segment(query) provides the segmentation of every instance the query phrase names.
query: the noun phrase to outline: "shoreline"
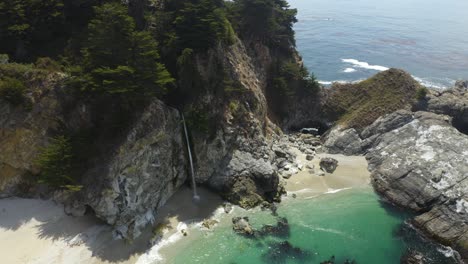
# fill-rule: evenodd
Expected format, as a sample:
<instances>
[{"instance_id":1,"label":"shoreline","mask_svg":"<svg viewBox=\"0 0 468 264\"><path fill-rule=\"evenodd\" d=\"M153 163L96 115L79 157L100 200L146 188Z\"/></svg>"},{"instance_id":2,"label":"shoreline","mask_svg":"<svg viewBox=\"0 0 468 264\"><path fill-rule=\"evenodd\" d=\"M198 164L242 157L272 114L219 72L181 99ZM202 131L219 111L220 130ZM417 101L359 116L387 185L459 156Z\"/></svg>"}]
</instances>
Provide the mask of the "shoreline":
<instances>
[{"instance_id":1,"label":"shoreline","mask_svg":"<svg viewBox=\"0 0 468 264\"><path fill-rule=\"evenodd\" d=\"M10 264L23 263L81 263L102 264L106 263L131 264L166 263L176 255L178 250L216 230L218 226L230 225L232 215L253 213L261 208L246 210L234 205L231 213L225 213L223 206L225 202L216 194L204 188L198 188L201 199L197 204L192 202L192 190L184 186L160 209L154 224L144 229L141 236L129 244L124 240L113 240L111 228L93 216L73 217L65 215L62 206L50 201L32 199L10 198L0 199L0 254L5 262ZM293 148L299 162L304 165L303 169L286 180L287 200L294 194L300 199L312 199L318 196L369 185L370 180L365 157L319 154L311 161L307 161L304 154ZM304 166L315 166L315 173L319 170L319 161L321 157L331 157L338 160L338 167L333 174L326 173L325 176L319 176ZM202 226L203 221L208 219L218 221L210 230ZM12 251L10 245L11 241L20 245ZM157 242L150 246L150 241L158 237Z\"/></svg>"}]
</instances>

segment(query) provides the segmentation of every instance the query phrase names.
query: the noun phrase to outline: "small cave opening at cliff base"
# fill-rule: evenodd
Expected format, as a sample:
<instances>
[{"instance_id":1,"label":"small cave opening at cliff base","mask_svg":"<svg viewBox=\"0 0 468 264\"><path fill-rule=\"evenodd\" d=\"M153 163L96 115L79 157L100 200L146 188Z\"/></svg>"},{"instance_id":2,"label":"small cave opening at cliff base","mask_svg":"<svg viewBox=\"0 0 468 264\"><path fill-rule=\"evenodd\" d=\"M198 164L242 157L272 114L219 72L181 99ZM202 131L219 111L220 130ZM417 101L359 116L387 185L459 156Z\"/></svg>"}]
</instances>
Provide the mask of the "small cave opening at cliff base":
<instances>
[{"instance_id":1,"label":"small cave opening at cliff base","mask_svg":"<svg viewBox=\"0 0 468 264\"><path fill-rule=\"evenodd\" d=\"M331 126L325 122L321 121L313 120L309 120L298 124L292 125L289 127L289 131L292 132L301 132L302 129L306 129L311 128L316 129L318 130L317 135L322 135L326 132L328 131Z\"/></svg>"},{"instance_id":2,"label":"small cave opening at cliff base","mask_svg":"<svg viewBox=\"0 0 468 264\"><path fill-rule=\"evenodd\" d=\"M467 120L463 118L454 118L452 122L453 127L454 127L460 132L466 135L468 135L468 120Z\"/></svg>"}]
</instances>

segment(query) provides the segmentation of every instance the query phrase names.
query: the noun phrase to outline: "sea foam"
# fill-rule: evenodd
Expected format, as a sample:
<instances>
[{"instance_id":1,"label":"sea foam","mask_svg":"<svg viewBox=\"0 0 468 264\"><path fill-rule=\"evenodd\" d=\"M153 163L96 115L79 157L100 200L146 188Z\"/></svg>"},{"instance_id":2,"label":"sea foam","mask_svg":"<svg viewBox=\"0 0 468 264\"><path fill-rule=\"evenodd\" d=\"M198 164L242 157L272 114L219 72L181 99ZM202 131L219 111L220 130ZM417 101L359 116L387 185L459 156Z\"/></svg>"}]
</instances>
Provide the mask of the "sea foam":
<instances>
[{"instance_id":1,"label":"sea foam","mask_svg":"<svg viewBox=\"0 0 468 264\"><path fill-rule=\"evenodd\" d=\"M370 65L370 64L366 62L362 62L358 60L354 59L342 59L342 62L351 64L355 66L356 67L373 70L380 71L384 71L389 69L388 67L377 65Z\"/></svg>"},{"instance_id":2,"label":"sea foam","mask_svg":"<svg viewBox=\"0 0 468 264\"><path fill-rule=\"evenodd\" d=\"M162 262L163 258L160 254L160 250L165 247L172 244L176 243L179 240L183 238L183 235L181 231L183 229L188 229L187 224L186 224L182 222L177 225L177 231L166 239L161 240L152 247L145 253L139 257L136 263L137 264L149 264ZM166 234L167 230L165 230Z\"/></svg>"},{"instance_id":3,"label":"sea foam","mask_svg":"<svg viewBox=\"0 0 468 264\"><path fill-rule=\"evenodd\" d=\"M346 68L346 69L342 71L345 73L349 73L356 72L356 69L352 68Z\"/></svg>"}]
</instances>

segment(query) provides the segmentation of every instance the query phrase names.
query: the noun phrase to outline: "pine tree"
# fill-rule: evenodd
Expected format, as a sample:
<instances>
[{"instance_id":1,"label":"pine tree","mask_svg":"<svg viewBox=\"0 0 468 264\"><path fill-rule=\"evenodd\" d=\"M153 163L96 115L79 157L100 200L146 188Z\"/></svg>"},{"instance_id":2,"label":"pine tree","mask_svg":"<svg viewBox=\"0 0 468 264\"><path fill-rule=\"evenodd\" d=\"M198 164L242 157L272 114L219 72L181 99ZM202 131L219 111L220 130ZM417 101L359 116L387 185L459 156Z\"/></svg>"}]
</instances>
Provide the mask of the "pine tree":
<instances>
[{"instance_id":1,"label":"pine tree","mask_svg":"<svg viewBox=\"0 0 468 264\"><path fill-rule=\"evenodd\" d=\"M157 43L149 33L145 31L137 31L135 21L128 15L128 11L126 7L118 3L109 3L96 8L96 16L89 24L89 34L87 44L83 51L84 55L84 78L86 81L83 89L89 91L98 91L108 93L119 93L136 92L142 94L163 94L168 84L174 82L169 73L159 61L159 55L157 49Z\"/></svg>"}]
</instances>

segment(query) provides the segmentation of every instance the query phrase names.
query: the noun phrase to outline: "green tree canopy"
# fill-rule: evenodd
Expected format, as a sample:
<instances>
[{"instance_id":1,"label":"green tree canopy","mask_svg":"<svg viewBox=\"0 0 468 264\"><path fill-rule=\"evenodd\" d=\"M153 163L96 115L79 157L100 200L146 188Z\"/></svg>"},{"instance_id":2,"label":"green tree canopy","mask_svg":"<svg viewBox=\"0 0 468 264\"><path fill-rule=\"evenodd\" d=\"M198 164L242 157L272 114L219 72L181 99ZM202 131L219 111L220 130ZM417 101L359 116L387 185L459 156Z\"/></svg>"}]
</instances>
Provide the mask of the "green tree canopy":
<instances>
[{"instance_id":1,"label":"green tree canopy","mask_svg":"<svg viewBox=\"0 0 468 264\"><path fill-rule=\"evenodd\" d=\"M177 13L174 23L176 27L176 30L178 46L182 49L188 48L196 50L205 50L213 46L220 41L223 41L228 44L233 43L235 36L234 30L226 16L223 0L193 0L191 1L186 1L181 9Z\"/></svg>"},{"instance_id":2,"label":"green tree canopy","mask_svg":"<svg viewBox=\"0 0 468 264\"><path fill-rule=\"evenodd\" d=\"M13 58L20 60L25 60L29 58L32 53L51 51L55 48L56 43L62 40L65 27L64 0L1 0L0 5L0 53L6 53L12 55Z\"/></svg>"},{"instance_id":3,"label":"green tree canopy","mask_svg":"<svg viewBox=\"0 0 468 264\"><path fill-rule=\"evenodd\" d=\"M138 92L144 94L161 94L165 92L168 84L174 82L169 73L159 61L159 55L157 47L157 43L147 31L137 31L134 19L128 15L127 7L118 3L108 3L95 8L95 18L91 20L88 27L89 31L88 40L83 51L84 57L83 68L85 84L83 88L88 91L99 91L109 93L115 93Z\"/></svg>"},{"instance_id":4,"label":"green tree canopy","mask_svg":"<svg viewBox=\"0 0 468 264\"><path fill-rule=\"evenodd\" d=\"M269 45L276 45L280 47L288 48L295 45L293 24L297 22L296 16L297 14L297 9L291 9L286 0L234 0L230 7L230 15L232 19L236 21L236 26L238 30L243 36L260 40Z\"/></svg>"}]
</instances>

